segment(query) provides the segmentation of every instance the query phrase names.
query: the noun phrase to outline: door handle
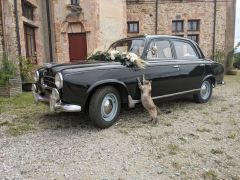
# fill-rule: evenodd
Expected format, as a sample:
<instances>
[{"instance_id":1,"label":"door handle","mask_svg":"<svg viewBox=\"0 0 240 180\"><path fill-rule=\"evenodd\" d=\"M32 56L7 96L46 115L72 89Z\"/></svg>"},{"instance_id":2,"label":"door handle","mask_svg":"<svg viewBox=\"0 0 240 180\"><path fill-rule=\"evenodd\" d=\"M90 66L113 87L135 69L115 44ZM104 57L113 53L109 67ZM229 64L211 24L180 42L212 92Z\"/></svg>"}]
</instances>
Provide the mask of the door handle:
<instances>
[{"instance_id":1,"label":"door handle","mask_svg":"<svg viewBox=\"0 0 240 180\"><path fill-rule=\"evenodd\" d=\"M180 66L178 65L174 65L173 68L180 68Z\"/></svg>"}]
</instances>

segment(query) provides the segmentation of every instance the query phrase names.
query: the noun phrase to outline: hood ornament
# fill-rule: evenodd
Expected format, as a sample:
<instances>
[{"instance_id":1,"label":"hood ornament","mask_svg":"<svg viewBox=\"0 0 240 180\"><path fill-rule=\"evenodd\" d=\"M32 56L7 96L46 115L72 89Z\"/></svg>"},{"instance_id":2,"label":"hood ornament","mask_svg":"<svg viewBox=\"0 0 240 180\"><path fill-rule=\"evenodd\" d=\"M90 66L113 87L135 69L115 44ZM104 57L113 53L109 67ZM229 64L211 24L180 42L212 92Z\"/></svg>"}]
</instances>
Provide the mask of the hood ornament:
<instances>
[{"instance_id":1,"label":"hood ornament","mask_svg":"<svg viewBox=\"0 0 240 180\"><path fill-rule=\"evenodd\" d=\"M45 63L42 65L46 68L51 68L52 66L52 64L50 63Z\"/></svg>"}]
</instances>

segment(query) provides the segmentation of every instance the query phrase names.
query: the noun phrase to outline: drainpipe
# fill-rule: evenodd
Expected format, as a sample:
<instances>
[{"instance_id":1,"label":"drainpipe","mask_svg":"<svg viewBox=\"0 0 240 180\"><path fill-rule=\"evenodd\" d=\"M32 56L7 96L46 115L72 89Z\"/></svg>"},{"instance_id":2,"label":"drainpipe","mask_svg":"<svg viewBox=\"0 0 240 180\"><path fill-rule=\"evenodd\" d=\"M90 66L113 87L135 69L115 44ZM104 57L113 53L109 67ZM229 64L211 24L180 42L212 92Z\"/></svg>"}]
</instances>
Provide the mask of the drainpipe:
<instances>
[{"instance_id":1,"label":"drainpipe","mask_svg":"<svg viewBox=\"0 0 240 180\"><path fill-rule=\"evenodd\" d=\"M215 38L216 34L216 10L217 6L216 8L217 2L217 0L214 0L214 15L213 30L213 47L212 54L214 58L215 54L215 46L216 36Z\"/></svg>"},{"instance_id":2,"label":"drainpipe","mask_svg":"<svg viewBox=\"0 0 240 180\"><path fill-rule=\"evenodd\" d=\"M47 15L48 30L49 45L50 57L50 62L53 62L53 52L52 37L51 24L50 9L50 4L49 0L46 0Z\"/></svg>"},{"instance_id":3,"label":"drainpipe","mask_svg":"<svg viewBox=\"0 0 240 180\"><path fill-rule=\"evenodd\" d=\"M155 34L159 33L158 32L158 0L156 0L156 5L155 3L156 7L156 13L155 18L156 16L155 21Z\"/></svg>"},{"instance_id":4,"label":"drainpipe","mask_svg":"<svg viewBox=\"0 0 240 180\"><path fill-rule=\"evenodd\" d=\"M1 14L1 18L2 24L1 29L3 37L2 39L3 53L5 50L5 31L4 26L5 28L5 24L4 20L5 22L3 15L3 8L4 10L3 5L3 1L1 0L0 3Z\"/></svg>"},{"instance_id":5,"label":"drainpipe","mask_svg":"<svg viewBox=\"0 0 240 180\"><path fill-rule=\"evenodd\" d=\"M20 37L19 26L18 11L17 0L14 0L14 11L15 15L16 29L17 38L18 46L18 55L21 56L21 50Z\"/></svg>"}]
</instances>

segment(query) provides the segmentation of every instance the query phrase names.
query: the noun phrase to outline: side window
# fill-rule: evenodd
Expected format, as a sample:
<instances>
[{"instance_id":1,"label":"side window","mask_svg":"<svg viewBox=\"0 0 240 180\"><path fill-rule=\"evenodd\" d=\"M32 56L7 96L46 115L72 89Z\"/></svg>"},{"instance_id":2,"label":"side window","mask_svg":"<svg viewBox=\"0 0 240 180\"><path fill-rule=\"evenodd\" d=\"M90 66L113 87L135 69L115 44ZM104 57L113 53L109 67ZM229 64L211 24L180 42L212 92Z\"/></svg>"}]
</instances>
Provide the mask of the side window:
<instances>
[{"instance_id":1,"label":"side window","mask_svg":"<svg viewBox=\"0 0 240 180\"><path fill-rule=\"evenodd\" d=\"M199 59L199 58L197 54L193 48L189 43L181 41L174 41L175 51L176 49L176 54L178 59Z\"/></svg>"},{"instance_id":2,"label":"side window","mask_svg":"<svg viewBox=\"0 0 240 180\"><path fill-rule=\"evenodd\" d=\"M166 40L153 40L150 44L147 56L147 59L172 59L173 55L172 57L172 52L170 44L170 42Z\"/></svg>"}]
</instances>

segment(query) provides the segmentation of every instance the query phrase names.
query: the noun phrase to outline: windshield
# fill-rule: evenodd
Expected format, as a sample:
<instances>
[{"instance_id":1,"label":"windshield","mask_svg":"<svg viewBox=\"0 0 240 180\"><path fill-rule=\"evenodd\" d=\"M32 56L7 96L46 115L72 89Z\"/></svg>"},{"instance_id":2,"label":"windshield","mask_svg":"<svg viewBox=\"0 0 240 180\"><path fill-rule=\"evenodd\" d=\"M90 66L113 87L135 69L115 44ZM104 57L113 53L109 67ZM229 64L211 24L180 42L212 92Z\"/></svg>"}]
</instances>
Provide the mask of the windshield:
<instances>
[{"instance_id":1,"label":"windshield","mask_svg":"<svg viewBox=\"0 0 240 180\"><path fill-rule=\"evenodd\" d=\"M111 45L108 51L115 50L116 50L122 53L125 52L132 52L138 55L138 56L142 56L142 52L143 54L145 40L143 39L128 39L130 40L125 40L119 41Z\"/></svg>"}]
</instances>

